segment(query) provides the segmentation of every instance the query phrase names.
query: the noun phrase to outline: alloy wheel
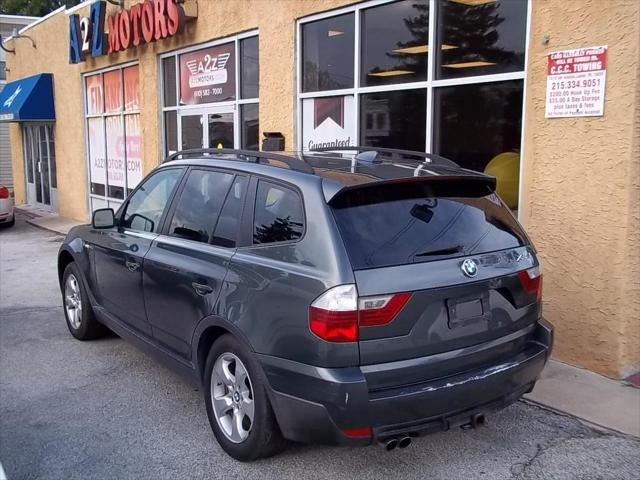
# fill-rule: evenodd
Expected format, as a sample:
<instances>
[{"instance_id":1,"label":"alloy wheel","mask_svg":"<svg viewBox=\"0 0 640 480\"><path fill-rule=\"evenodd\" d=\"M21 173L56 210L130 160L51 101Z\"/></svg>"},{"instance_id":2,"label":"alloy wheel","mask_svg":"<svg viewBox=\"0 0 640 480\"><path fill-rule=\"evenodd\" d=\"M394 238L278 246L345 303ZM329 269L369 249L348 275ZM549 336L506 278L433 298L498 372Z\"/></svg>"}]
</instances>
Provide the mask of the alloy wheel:
<instances>
[{"instance_id":1,"label":"alloy wheel","mask_svg":"<svg viewBox=\"0 0 640 480\"><path fill-rule=\"evenodd\" d=\"M78 281L74 274L70 274L67 278L65 286L65 308L70 325L75 330L79 329L80 327L82 316L82 302L80 288Z\"/></svg>"},{"instance_id":2,"label":"alloy wheel","mask_svg":"<svg viewBox=\"0 0 640 480\"><path fill-rule=\"evenodd\" d=\"M218 425L228 440L234 443L240 443L246 440L251 430L254 420L255 411L252 384L247 369L239 358L229 351L220 355L215 362L213 368L210 387L213 410Z\"/></svg>"}]
</instances>

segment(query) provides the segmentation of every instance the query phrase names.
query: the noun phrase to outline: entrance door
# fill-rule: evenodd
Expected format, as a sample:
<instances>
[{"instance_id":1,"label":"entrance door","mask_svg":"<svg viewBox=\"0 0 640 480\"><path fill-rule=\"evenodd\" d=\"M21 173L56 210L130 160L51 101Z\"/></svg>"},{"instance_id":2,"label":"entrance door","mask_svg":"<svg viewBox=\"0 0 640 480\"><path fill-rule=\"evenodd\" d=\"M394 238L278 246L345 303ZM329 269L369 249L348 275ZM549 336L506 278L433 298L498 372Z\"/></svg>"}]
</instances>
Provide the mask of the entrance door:
<instances>
[{"instance_id":1,"label":"entrance door","mask_svg":"<svg viewBox=\"0 0 640 480\"><path fill-rule=\"evenodd\" d=\"M30 124L23 126L24 155L27 185L27 203L40 206L46 210L57 211L57 192L54 137L52 124Z\"/></svg>"},{"instance_id":2,"label":"entrance door","mask_svg":"<svg viewBox=\"0 0 640 480\"><path fill-rule=\"evenodd\" d=\"M183 110L179 116L179 149L184 150L192 148L235 148L239 144L239 140L235 130L235 112L233 107L223 106L225 107L211 107L204 109L195 109Z\"/></svg>"}]
</instances>

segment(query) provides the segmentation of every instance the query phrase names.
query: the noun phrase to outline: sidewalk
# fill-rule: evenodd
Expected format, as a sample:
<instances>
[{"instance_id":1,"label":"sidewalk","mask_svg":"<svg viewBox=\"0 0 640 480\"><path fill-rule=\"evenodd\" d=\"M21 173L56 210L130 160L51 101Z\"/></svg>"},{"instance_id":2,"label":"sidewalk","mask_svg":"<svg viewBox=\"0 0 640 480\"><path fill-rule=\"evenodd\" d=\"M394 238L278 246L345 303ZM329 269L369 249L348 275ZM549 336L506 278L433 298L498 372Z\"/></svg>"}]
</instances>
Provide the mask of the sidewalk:
<instances>
[{"instance_id":1,"label":"sidewalk","mask_svg":"<svg viewBox=\"0 0 640 480\"><path fill-rule=\"evenodd\" d=\"M71 228L81 223L77 221L57 215L28 204L15 206L15 211L24 214L27 218L27 223L59 234L66 235Z\"/></svg>"},{"instance_id":2,"label":"sidewalk","mask_svg":"<svg viewBox=\"0 0 640 480\"><path fill-rule=\"evenodd\" d=\"M526 400L575 417L597 426L640 437L640 389L622 381L613 380L590 371L565 364L551 359L543 372L532 393L525 396Z\"/></svg>"}]
</instances>

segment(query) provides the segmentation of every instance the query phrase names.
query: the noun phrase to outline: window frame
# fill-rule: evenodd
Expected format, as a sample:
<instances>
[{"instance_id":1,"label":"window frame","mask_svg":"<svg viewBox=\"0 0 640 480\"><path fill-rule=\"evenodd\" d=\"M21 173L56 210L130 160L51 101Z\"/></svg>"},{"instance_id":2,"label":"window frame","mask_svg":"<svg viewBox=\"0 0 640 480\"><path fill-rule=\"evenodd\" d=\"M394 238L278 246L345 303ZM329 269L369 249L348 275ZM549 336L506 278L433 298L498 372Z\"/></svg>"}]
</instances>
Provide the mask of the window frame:
<instances>
[{"instance_id":1,"label":"window frame","mask_svg":"<svg viewBox=\"0 0 640 480\"><path fill-rule=\"evenodd\" d=\"M126 117L130 115L142 115L142 97L137 110L125 110L125 93L124 70L129 67L138 66L138 75L140 75L140 63L138 59L109 67L81 73L81 84L83 107L83 116L85 151L87 202L88 212L93 212L92 203L93 199L103 201L106 207L119 211L127 201L128 197L134 193L138 187L146 178L143 174L144 170L141 165L141 178L139 183L131 192L127 194L128 186L127 153L125 148L124 155L125 166L124 191L124 198L120 199L109 196L108 168L105 168L105 195L91 194L91 168L89 126L89 119L101 118L105 152L105 161L107 153L107 135L106 118L120 116L122 123L122 130L125 140L127 135ZM115 70L120 70L121 82L122 108L121 112L105 112L104 74ZM104 109L101 113L89 114L86 79L95 75L99 75L103 86L102 100Z\"/></svg>"},{"instance_id":2,"label":"window frame","mask_svg":"<svg viewBox=\"0 0 640 480\"><path fill-rule=\"evenodd\" d=\"M159 81L158 90L158 108L159 142L158 151L162 158L167 158L169 154L166 143L166 128L165 113L174 111L176 115L176 121L178 140L178 145L180 144L181 122L181 114L187 113L191 110L205 109L209 107L226 107L234 113L234 145L242 145L240 118L240 106L246 104L255 104L259 106L259 97L253 98L241 98L241 51L240 44L243 39L254 37L258 37L258 51L260 47L260 40L259 29L252 30L228 36L211 41L173 50L157 55L157 72ZM235 99L226 101L191 105L180 105L179 101L180 93L180 70L179 57L183 54L211 47L222 45L234 42L235 68ZM174 106L165 106L164 95L165 90L163 60L173 57L175 64L176 97ZM260 70L260 60L258 66Z\"/></svg>"},{"instance_id":3,"label":"window frame","mask_svg":"<svg viewBox=\"0 0 640 480\"><path fill-rule=\"evenodd\" d=\"M295 145L299 151L303 151L303 100L324 97L353 95L354 99L354 135L356 145L360 143L361 127L361 94L417 89L426 89L426 117L425 122L426 130L424 152L433 154L434 138L434 89L441 87L448 87L472 84L491 83L512 80L522 80L523 86L522 125L520 139L520 166L518 198L518 218L524 209L523 198L523 181L526 172L524 166L525 147L524 140L526 126L527 70L529 59L529 48L531 37L532 0L526 0L526 21L524 65L522 71L444 79L437 79L435 54L429 54L427 62L427 77L425 81L374 86L361 86L361 74L362 10L395 2L399 0L370 0L361 3L311 15L298 19L296 23L296 126ZM345 14L354 12L354 88L349 88L303 93L302 88L302 26L307 23ZM429 22L428 45L434 47L437 43L437 4L442 0L429 0Z\"/></svg>"}]
</instances>

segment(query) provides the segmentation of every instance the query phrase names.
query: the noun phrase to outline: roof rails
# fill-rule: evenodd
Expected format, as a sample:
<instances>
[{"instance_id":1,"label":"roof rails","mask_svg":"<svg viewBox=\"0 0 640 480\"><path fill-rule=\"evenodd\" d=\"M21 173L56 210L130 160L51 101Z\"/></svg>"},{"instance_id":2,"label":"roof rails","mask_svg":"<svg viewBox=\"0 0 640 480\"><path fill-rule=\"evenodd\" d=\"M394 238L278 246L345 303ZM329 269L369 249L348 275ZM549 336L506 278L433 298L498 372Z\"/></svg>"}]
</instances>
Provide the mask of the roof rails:
<instances>
[{"instance_id":1,"label":"roof rails","mask_svg":"<svg viewBox=\"0 0 640 480\"><path fill-rule=\"evenodd\" d=\"M322 147L309 150L309 152L331 152L354 151L364 152L369 151L396 154L407 156L419 157L423 158L428 162L452 167L461 168L458 164L453 161L439 155L416 151L390 148L363 146L346 146L344 147Z\"/></svg>"},{"instance_id":2,"label":"roof rails","mask_svg":"<svg viewBox=\"0 0 640 480\"><path fill-rule=\"evenodd\" d=\"M180 159L199 157L206 155L216 156L215 158L221 160L227 159L232 160L241 160L254 163L260 163L260 159L267 160L275 160L284 163L293 170L309 173L314 173L313 168L307 163L293 155L285 155L280 153L266 152L250 150L220 148L222 149L203 148L199 149L190 149L174 152L161 163L165 163ZM234 158L220 157L222 155L229 155Z\"/></svg>"}]
</instances>

